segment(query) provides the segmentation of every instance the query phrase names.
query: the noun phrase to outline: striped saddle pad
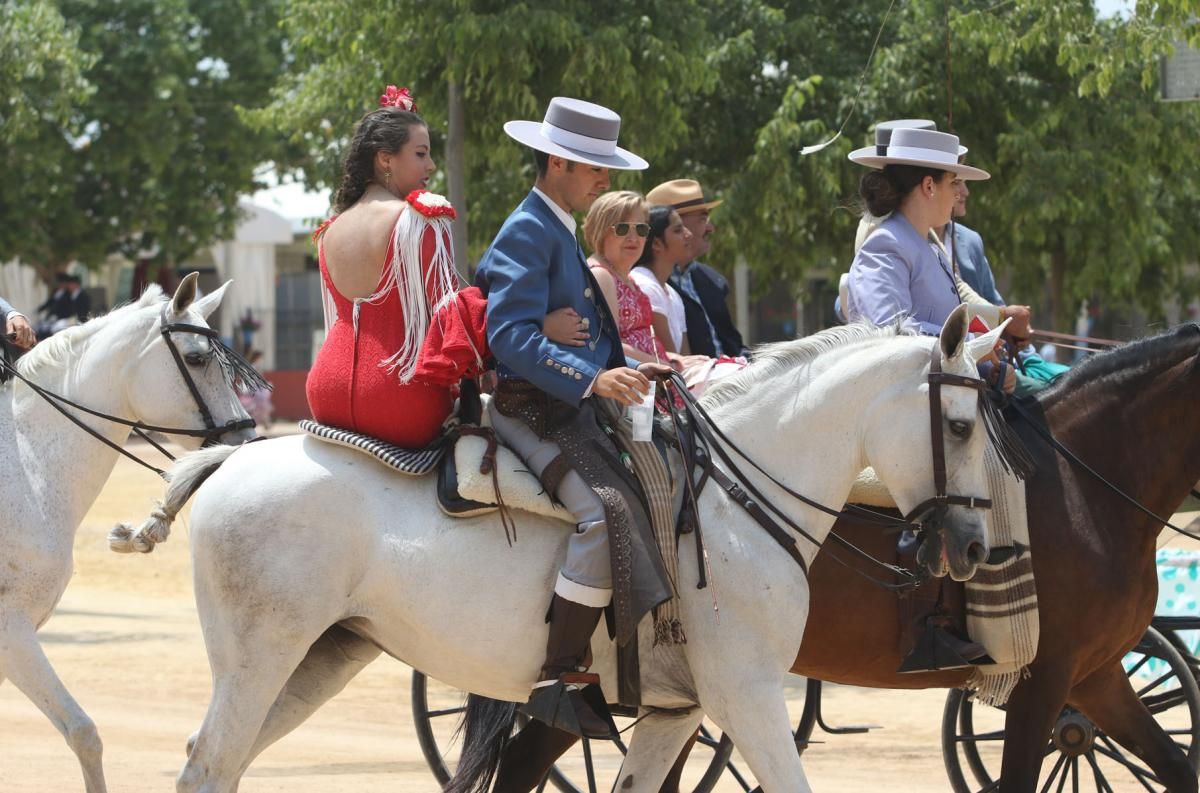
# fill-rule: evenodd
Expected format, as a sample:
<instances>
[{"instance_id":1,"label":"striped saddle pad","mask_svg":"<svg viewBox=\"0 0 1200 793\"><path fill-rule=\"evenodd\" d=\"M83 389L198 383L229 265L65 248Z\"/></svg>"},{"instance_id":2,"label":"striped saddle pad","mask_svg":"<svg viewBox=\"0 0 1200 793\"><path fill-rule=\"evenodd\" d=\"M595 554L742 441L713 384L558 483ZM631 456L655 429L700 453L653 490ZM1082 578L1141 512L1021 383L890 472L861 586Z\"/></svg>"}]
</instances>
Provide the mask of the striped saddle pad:
<instances>
[{"instance_id":1,"label":"striped saddle pad","mask_svg":"<svg viewBox=\"0 0 1200 793\"><path fill-rule=\"evenodd\" d=\"M369 455L385 465L401 473L417 476L427 474L436 468L446 450L448 435L444 434L424 449L403 448L364 434L322 424L309 420L303 420L298 424L301 430L320 440L356 449Z\"/></svg>"}]
</instances>

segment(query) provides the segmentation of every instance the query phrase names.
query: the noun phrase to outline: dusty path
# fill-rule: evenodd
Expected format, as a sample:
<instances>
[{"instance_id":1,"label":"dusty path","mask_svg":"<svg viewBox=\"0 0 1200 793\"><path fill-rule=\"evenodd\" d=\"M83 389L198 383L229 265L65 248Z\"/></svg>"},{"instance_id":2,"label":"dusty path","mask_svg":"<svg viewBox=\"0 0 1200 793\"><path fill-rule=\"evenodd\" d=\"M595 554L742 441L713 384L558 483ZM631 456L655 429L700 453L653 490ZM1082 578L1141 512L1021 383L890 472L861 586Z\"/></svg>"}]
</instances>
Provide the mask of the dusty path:
<instances>
[{"instance_id":1,"label":"dusty path","mask_svg":"<svg viewBox=\"0 0 1200 793\"><path fill-rule=\"evenodd\" d=\"M171 540L149 557L111 555L103 540L113 521L143 518L162 487L153 475L122 459L77 536L75 576L54 617L41 633L43 645L63 680L96 722L105 745L105 768L112 793L174 790L174 778L183 765L185 741L203 719L210 691L207 663L192 598L184 516ZM384 659L373 664L309 722L268 751L252 766L240 789L245 793L363 793L437 790L416 743L409 708L409 669L396 661ZM892 692L830 687L825 700L825 717L836 723L870 723L884 726L865 735L814 737L825 742L807 751L804 762L815 790L822 791L889 791L896 793L948 790L938 740L944 691ZM8 683L0 685L0 793L57 793L84 789L77 764L57 732L25 697ZM800 680L791 700L798 716L804 690ZM719 790L741 790L727 776Z\"/></svg>"}]
</instances>

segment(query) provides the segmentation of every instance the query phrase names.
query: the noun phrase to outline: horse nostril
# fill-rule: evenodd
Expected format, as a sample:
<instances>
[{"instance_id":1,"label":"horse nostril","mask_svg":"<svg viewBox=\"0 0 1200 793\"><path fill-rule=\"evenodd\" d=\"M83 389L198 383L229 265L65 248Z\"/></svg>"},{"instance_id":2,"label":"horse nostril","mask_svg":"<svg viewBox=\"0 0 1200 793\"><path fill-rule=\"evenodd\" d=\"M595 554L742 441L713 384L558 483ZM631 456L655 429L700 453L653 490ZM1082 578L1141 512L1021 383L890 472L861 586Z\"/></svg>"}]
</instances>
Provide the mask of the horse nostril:
<instances>
[{"instance_id":1,"label":"horse nostril","mask_svg":"<svg viewBox=\"0 0 1200 793\"><path fill-rule=\"evenodd\" d=\"M966 553L967 560L972 564L977 565L984 563L988 559L988 554L987 550L983 544L978 542L973 542L968 545Z\"/></svg>"}]
</instances>

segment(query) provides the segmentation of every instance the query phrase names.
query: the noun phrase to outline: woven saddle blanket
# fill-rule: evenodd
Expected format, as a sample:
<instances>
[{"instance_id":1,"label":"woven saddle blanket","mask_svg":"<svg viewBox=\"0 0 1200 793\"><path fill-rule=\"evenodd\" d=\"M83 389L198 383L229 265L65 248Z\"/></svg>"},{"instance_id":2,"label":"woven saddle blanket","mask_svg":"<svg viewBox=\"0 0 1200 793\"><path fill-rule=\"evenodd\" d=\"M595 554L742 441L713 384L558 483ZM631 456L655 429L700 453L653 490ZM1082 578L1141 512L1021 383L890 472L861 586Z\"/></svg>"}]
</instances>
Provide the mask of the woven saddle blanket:
<instances>
[{"instance_id":1,"label":"woven saddle blanket","mask_svg":"<svg viewBox=\"0 0 1200 793\"><path fill-rule=\"evenodd\" d=\"M424 449L403 448L360 433L305 420L300 422L300 429L317 439L361 452L377 462L403 474L417 476L428 474L436 469L446 454L453 454L458 475L458 492L461 498L497 509L494 482L491 474L481 473L481 464L488 445L486 438L475 436L463 436L451 441L445 435ZM547 495L539 479L530 472L520 458L506 446L498 445L496 451L496 469L498 486L507 506L574 524L572 515ZM485 410L483 425L488 424ZM471 514L481 514L487 510L481 510Z\"/></svg>"},{"instance_id":2,"label":"woven saddle blanket","mask_svg":"<svg viewBox=\"0 0 1200 793\"><path fill-rule=\"evenodd\" d=\"M983 564L965 585L967 628L970 637L981 643L996 663L977 667L967 685L978 701L998 707L1004 704L1036 654L1039 632L1036 590L1030 553L1026 551L995 565ZM998 456L989 444L985 457L985 472L994 505L987 516L989 546L994 547L1030 546L1024 484L1006 471ZM896 504L881 481L869 467L860 474L848 499L849 503L896 509Z\"/></svg>"}]
</instances>

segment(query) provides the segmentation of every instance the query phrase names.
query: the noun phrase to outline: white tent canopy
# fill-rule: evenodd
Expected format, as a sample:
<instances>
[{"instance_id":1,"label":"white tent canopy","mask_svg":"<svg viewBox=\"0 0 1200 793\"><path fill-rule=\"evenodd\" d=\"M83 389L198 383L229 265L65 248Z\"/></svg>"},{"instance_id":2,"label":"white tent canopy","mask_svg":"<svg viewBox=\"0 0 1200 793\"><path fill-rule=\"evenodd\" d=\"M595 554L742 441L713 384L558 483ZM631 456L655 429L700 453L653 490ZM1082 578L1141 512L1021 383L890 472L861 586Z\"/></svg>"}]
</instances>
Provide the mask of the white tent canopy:
<instances>
[{"instance_id":1,"label":"white tent canopy","mask_svg":"<svg viewBox=\"0 0 1200 793\"><path fill-rule=\"evenodd\" d=\"M46 296L46 288L32 267L24 265L15 260L0 265L0 295L17 310L33 320L36 307L42 303Z\"/></svg>"},{"instance_id":2,"label":"white tent canopy","mask_svg":"<svg viewBox=\"0 0 1200 793\"><path fill-rule=\"evenodd\" d=\"M212 255L221 281L234 280L222 303L220 329L221 335L239 339L238 323L249 309L260 325L254 340L254 347L264 353L263 369L274 369L275 347L275 324L276 246L291 243L293 236L290 222L268 209L242 201L239 205L246 217L239 226L234 239L221 242L213 246Z\"/></svg>"}]
</instances>

